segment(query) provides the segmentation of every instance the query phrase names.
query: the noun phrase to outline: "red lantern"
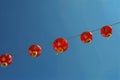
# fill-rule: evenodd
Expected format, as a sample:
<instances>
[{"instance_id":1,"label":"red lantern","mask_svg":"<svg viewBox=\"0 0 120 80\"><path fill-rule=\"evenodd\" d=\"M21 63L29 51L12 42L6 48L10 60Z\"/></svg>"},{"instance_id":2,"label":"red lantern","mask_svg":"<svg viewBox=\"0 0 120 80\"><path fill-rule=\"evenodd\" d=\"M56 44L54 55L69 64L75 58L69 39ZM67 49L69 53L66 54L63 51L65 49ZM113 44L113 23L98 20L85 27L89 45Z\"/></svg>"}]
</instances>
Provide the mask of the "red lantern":
<instances>
[{"instance_id":1,"label":"red lantern","mask_svg":"<svg viewBox=\"0 0 120 80\"><path fill-rule=\"evenodd\" d=\"M12 59L13 60L11 55L9 54L2 54L0 57L0 63L2 67L6 67L12 63Z\"/></svg>"},{"instance_id":2,"label":"red lantern","mask_svg":"<svg viewBox=\"0 0 120 80\"><path fill-rule=\"evenodd\" d=\"M92 39L93 36L91 32L83 32L80 36L81 41L83 41L85 43L89 43L93 40Z\"/></svg>"},{"instance_id":3,"label":"red lantern","mask_svg":"<svg viewBox=\"0 0 120 80\"><path fill-rule=\"evenodd\" d=\"M68 43L66 39L62 38L58 38L53 42L53 46L54 50L58 53L62 53L65 52L68 48Z\"/></svg>"},{"instance_id":4,"label":"red lantern","mask_svg":"<svg viewBox=\"0 0 120 80\"><path fill-rule=\"evenodd\" d=\"M42 48L38 45L36 44L34 44L30 46L28 51L29 51L30 56L35 57L37 57L41 55Z\"/></svg>"},{"instance_id":5,"label":"red lantern","mask_svg":"<svg viewBox=\"0 0 120 80\"><path fill-rule=\"evenodd\" d=\"M112 34L112 27L108 25L107 26L103 26L100 30L101 35L104 37L109 38Z\"/></svg>"}]
</instances>

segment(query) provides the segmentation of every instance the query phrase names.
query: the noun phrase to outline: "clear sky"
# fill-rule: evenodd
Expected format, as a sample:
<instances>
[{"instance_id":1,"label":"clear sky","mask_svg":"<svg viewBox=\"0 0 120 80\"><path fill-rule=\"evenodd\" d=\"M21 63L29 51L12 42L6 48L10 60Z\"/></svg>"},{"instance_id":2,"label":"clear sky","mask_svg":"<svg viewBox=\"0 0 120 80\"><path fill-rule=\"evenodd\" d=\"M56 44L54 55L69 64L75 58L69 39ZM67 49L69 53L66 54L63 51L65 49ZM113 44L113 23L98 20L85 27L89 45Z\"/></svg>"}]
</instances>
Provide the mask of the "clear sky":
<instances>
[{"instance_id":1,"label":"clear sky","mask_svg":"<svg viewBox=\"0 0 120 80\"><path fill-rule=\"evenodd\" d=\"M62 54L57 56L55 51L53 49L52 44L42 47L42 55L37 58L32 58L28 53L28 49L30 45L35 43L41 45L53 42L56 38L61 37L67 38L73 35L80 34L84 31L92 30L103 27L101 26L112 24L120 21L120 0L0 0L0 54L6 53L10 53L13 57L13 63L6 68L0 68L0 80L120 80L120 28L120 24L113 26L113 33L112 37L108 40L100 35L99 31L93 32L93 41L89 44L85 44L80 41L79 36L72 39L68 39L69 47L66 52ZM17 52L13 55L12 52Z\"/></svg>"}]
</instances>

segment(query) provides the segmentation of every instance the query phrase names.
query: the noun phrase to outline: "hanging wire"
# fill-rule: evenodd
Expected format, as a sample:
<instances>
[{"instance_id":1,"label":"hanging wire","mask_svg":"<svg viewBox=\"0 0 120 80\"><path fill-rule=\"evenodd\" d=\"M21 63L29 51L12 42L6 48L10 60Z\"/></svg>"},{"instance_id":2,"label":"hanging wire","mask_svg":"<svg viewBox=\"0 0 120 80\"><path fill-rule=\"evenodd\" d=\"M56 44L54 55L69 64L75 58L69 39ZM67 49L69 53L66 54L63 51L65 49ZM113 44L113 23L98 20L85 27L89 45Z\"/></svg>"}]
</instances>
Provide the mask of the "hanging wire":
<instances>
[{"instance_id":1,"label":"hanging wire","mask_svg":"<svg viewBox=\"0 0 120 80\"><path fill-rule=\"evenodd\" d=\"M49 42L49 43L41 45L41 47L47 46L53 43L54 42Z\"/></svg>"},{"instance_id":2,"label":"hanging wire","mask_svg":"<svg viewBox=\"0 0 120 80\"><path fill-rule=\"evenodd\" d=\"M114 23L109 26L114 26L115 25L120 24L120 20L119 22Z\"/></svg>"},{"instance_id":3,"label":"hanging wire","mask_svg":"<svg viewBox=\"0 0 120 80\"><path fill-rule=\"evenodd\" d=\"M24 53L28 51L26 50L20 50L22 51L11 52L11 54L22 53Z\"/></svg>"},{"instance_id":4,"label":"hanging wire","mask_svg":"<svg viewBox=\"0 0 120 80\"><path fill-rule=\"evenodd\" d=\"M70 36L67 38L69 40L80 36L82 34L78 34ZM28 51L26 50L20 50L22 51L10 52L13 54L20 53L24 53ZM53 43L54 42L51 42L46 44L40 45L42 47L47 46ZM114 26L115 25L120 24L120 20L119 22L114 23L109 26ZM98 29L91 30L90 32L94 32L100 30L100 28L96 28Z\"/></svg>"},{"instance_id":5,"label":"hanging wire","mask_svg":"<svg viewBox=\"0 0 120 80\"><path fill-rule=\"evenodd\" d=\"M79 34L75 35L73 35L67 38L68 40L71 39L75 38L81 35Z\"/></svg>"},{"instance_id":6,"label":"hanging wire","mask_svg":"<svg viewBox=\"0 0 120 80\"><path fill-rule=\"evenodd\" d=\"M82 34L76 34L78 35L73 35L67 38L68 39L72 39L80 36ZM98 28L96 29L88 31L90 32L94 32L100 30L102 28ZM120 24L120 20L119 22L114 23L109 26L114 26L115 25Z\"/></svg>"}]
</instances>

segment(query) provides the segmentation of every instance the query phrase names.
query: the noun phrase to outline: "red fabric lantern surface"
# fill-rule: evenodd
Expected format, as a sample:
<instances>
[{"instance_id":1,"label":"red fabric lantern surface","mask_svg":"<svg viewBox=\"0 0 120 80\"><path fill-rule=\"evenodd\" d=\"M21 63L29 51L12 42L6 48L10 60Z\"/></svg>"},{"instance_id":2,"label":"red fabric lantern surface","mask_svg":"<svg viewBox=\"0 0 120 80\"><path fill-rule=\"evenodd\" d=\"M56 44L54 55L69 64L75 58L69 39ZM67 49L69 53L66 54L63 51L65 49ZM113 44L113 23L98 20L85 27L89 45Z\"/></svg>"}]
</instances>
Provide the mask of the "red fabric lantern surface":
<instances>
[{"instance_id":1,"label":"red fabric lantern surface","mask_svg":"<svg viewBox=\"0 0 120 80\"><path fill-rule=\"evenodd\" d=\"M91 32L83 32L80 36L81 41L85 43L90 43L92 40L93 36Z\"/></svg>"},{"instance_id":2,"label":"red fabric lantern surface","mask_svg":"<svg viewBox=\"0 0 120 80\"><path fill-rule=\"evenodd\" d=\"M30 56L35 57L37 57L41 55L42 48L38 45L36 44L34 44L30 46L28 51L29 51Z\"/></svg>"},{"instance_id":3,"label":"red fabric lantern surface","mask_svg":"<svg viewBox=\"0 0 120 80\"><path fill-rule=\"evenodd\" d=\"M6 67L11 64L13 59L11 55L7 53L6 54L2 54L0 57L0 63L2 67Z\"/></svg>"},{"instance_id":4,"label":"red fabric lantern surface","mask_svg":"<svg viewBox=\"0 0 120 80\"><path fill-rule=\"evenodd\" d=\"M68 48L68 43L66 39L62 38L58 38L53 42L53 46L54 50L58 53L62 53L65 52Z\"/></svg>"},{"instance_id":5,"label":"red fabric lantern surface","mask_svg":"<svg viewBox=\"0 0 120 80\"><path fill-rule=\"evenodd\" d=\"M107 26L103 26L100 30L101 35L104 37L109 38L112 34L112 27L108 25Z\"/></svg>"}]
</instances>

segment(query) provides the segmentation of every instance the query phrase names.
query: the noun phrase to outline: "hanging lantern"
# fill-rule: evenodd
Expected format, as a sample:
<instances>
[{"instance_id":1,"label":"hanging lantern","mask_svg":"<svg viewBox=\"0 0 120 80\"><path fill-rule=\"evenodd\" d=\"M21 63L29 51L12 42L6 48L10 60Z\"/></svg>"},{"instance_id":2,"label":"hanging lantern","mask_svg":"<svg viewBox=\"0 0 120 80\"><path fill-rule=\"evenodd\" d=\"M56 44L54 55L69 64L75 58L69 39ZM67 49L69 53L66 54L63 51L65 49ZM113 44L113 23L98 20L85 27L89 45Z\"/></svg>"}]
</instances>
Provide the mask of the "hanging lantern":
<instances>
[{"instance_id":1,"label":"hanging lantern","mask_svg":"<svg viewBox=\"0 0 120 80\"><path fill-rule=\"evenodd\" d=\"M32 56L33 57L37 57L41 55L41 50L43 49L39 46L40 45L34 44L30 46L28 50L31 57Z\"/></svg>"},{"instance_id":2,"label":"hanging lantern","mask_svg":"<svg viewBox=\"0 0 120 80\"><path fill-rule=\"evenodd\" d=\"M2 67L6 67L12 63L12 59L13 60L11 55L6 53L7 54L2 54L0 57L0 63Z\"/></svg>"},{"instance_id":3,"label":"hanging lantern","mask_svg":"<svg viewBox=\"0 0 120 80\"><path fill-rule=\"evenodd\" d=\"M101 35L104 37L109 38L112 34L112 27L108 25L107 26L103 26L100 30Z\"/></svg>"},{"instance_id":4,"label":"hanging lantern","mask_svg":"<svg viewBox=\"0 0 120 80\"><path fill-rule=\"evenodd\" d=\"M61 53L65 52L68 48L68 43L66 39L62 38L57 38L53 43L53 47L54 49L58 54Z\"/></svg>"},{"instance_id":5,"label":"hanging lantern","mask_svg":"<svg viewBox=\"0 0 120 80\"><path fill-rule=\"evenodd\" d=\"M92 40L93 36L91 32L83 32L80 36L81 41L85 43L90 43Z\"/></svg>"}]
</instances>

